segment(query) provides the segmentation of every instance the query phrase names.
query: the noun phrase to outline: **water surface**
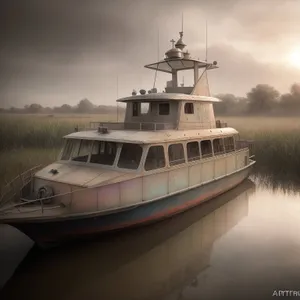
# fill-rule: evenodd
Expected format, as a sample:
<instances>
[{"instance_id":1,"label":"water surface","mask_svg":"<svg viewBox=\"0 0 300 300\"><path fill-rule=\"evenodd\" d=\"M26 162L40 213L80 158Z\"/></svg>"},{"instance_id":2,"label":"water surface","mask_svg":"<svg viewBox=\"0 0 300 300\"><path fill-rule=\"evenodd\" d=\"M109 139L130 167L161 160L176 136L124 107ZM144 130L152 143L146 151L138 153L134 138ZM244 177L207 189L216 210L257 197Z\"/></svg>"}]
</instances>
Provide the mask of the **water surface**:
<instances>
[{"instance_id":1,"label":"water surface","mask_svg":"<svg viewBox=\"0 0 300 300\"><path fill-rule=\"evenodd\" d=\"M45 251L33 247L0 293L0 299L110 299L163 299L167 300L192 299L271 299L274 291L283 290L299 291L299 297L288 298L300 298L300 195L289 190L267 188L248 180L230 192L175 217L152 225L100 237L95 240L76 243ZM11 275L15 267L31 246L31 242L20 234L11 234L11 228L1 227L0 270L2 281Z\"/></svg>"}]
</instances>

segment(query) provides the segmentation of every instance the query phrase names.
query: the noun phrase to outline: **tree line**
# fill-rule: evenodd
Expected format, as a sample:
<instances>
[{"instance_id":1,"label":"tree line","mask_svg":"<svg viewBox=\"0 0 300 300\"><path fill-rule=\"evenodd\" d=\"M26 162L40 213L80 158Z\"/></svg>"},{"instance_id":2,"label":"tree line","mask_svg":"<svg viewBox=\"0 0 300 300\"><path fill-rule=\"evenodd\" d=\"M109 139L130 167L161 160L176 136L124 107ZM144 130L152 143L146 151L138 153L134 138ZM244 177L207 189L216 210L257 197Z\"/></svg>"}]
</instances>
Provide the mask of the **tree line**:
<instances>
[{"instance_id":1,"label":"tree line","mask_svg":"<svg viewBox=\"0 0 300 300\"><path fill-rule=\"evenodd\" d=\"M245 97L237 97L232 94L221 94L214 96L222 100L222 102L214 104L215 113L218 115L289 115L300 115L300 83L294 83L291 87L289 93L281 94L272 86L265 84L259 84L250 90Z\"/></svg>"},{"instance_id":2,"label":"tree line","mask_svg":"<svg viewBox=\"0 0 300 300\"><path fill-rule=\"evenodd\" d=\"M43 107L42 105L35 103L29 105L25 105L24 108L20 108L12 107L8 109L1 109L0 107L0 112L5 113L20 113L37 114L41 114L64 113L66 114L71 113L90 113L97 114L116 113L117 107L113 106L101 105L97 106L87 99L81 99L77 105L73 106L66 104L59 106L51 108L52 107ZM123 106L118 108L119 112L123 112L124 110Z\"/></svg>"},{"instance_id":3,"label":"tree line","mask_svg":"<svg viewBox=\"0 0 300 300\"><path fill-rule=\"evenodd\" d=\"M294 115L300 115L300 83L294 83L291 87L289 93L281 94L272 86L265 84L258 84L247 93L246 97L238 97L232 94L222 94L216 95L214 96L222 100L222 102L214 104L215 113L218 115ZM64 103L62 106L50 108L51 107L44 107L39 104L35 103L28 105L23 108L12 107L9 109L0 109L0 112L17 113L28 113L32 114L43 113L49 114L56 113L97 113L101 114L108 113L116 113L117 108L116 106L96 105L87 99L82 99L77 105L73 106ZM124 107L119 107L119 112L124 112Z\"/></svg>"}]
</instances>

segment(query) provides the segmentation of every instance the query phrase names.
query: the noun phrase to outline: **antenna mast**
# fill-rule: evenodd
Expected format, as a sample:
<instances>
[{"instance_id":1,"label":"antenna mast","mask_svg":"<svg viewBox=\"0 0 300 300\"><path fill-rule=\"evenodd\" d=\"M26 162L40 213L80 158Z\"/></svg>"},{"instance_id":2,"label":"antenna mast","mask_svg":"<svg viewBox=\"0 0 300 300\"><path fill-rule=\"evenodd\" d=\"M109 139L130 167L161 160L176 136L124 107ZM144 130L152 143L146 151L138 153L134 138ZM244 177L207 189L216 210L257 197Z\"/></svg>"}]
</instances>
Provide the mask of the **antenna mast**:
<instances>
[{"instance_id":1,"label":"antenna mast","mask_svg":"<svg viewBox=\"0 0 300 300\"><path fill-rule=\"evenodd\" d=\"M206 31L205 36L206 40L205 44L206 42L206 57L205 55L206 59L205 59L207 63L208 53L208 48L207 44L208 36L207 23L207 19L206 21Z\"/></svg>"},{"instance_id":2,"label":"antenna mast","mask_svg":"<svg viewBox=\"0 0 300 300\"><path fill-rule=\"evenodd\" d=\"M119 103L117 101L117 123L119 120L119 105L118 107ZM119 94L118 91L118 77L117 75L117 80L116 84L117 84L117 100L119 96L118 95Z\"/></svg>"},{"instance_id":3,"label":"antenna mast","mask_svg":"<svg viewBox=\"0 0 300 300\"><path fill-rule=\"evenodd\" d=\"M157 48L157 52L158 62L159 60L159 29L158 29L157 44L158 50ZM154 79L153 90L155 87L156 81L158 68L159 66L159 62L157 65L157 70L156 68L155 73Z\"/></svg>"}]
</instances>

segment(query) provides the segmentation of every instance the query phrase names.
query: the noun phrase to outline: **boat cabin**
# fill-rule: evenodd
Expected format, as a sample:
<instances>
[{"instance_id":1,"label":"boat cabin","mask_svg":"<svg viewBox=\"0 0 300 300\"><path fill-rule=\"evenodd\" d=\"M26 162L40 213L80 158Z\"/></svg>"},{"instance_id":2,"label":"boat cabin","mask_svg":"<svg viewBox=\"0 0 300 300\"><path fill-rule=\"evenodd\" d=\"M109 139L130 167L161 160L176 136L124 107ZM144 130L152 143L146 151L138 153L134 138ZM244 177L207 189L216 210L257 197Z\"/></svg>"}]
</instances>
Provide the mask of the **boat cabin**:
<instances>
[{"instance_id":1,"label":"boat cabin","mask_svg":"<svg viewBox=\"0 0 300 300\"><path fill-rule=\"evenodd\" d=\"M216 128L216 121L214 116L213 105L214 102L219 102L219 100L211 97L177 94L157 93L159 94L152 94L134 96L121 99L118 101L126 103L126 108L124 124L124 129L143 130L182 130L199 128L200 129L209 129Z\"/></svg>"},{"instance_id":2,"label":"boat cabin","mask_svg":"<svg viewBox=\"0 0 300 300\"><path fill-rule=\"evenodd\" d=\"M139 131L134 133L130 131L123 132L123 137L117 131L109 132L105 134L93 131L87 132L78 132L66 136L66 142L60 157L60 162L67 162L83 164L90 166L100 166L121 171L132 170L146 172L178 165L192 163L222 155L226 155L238 149L236 142L239 133L234 129L230 128L221 129L201 130L201 136L198 130L193 130L188 133L185 131L180 132L172 131L161 131L156 133Z\"/></svg>"}]
</instances>

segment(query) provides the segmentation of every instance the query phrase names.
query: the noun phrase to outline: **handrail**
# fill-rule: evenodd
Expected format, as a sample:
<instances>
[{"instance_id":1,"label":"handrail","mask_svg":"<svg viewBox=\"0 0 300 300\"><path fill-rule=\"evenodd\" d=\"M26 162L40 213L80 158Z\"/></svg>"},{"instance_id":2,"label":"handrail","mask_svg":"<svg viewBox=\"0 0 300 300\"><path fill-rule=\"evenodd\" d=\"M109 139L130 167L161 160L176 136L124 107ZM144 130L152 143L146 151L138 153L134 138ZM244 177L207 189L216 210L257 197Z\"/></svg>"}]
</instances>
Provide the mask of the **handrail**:
<instances>
[{"instance_id":1,"label":"handrail","mask_svg":"<svg viewBox=\"0 0 300 300\"><path fill-rule=\"evenodd\" d=\"M16 177L7 184L1 189L0 198L0 206L4 204L10 200L15 196L16 196L16 193L20 193L25 186L31 182L32 178L37 170L41 169L44 165L38 165L28 170L27 170ZM5 197L9 197L8 199L5 199ZM9 196L9 194L13 194L11 195Z\"/></svg>"},{"instance_id":2,"label":"handrail","mask_svg":"<svg viewBox=\"0 0 300 300\"><path fill-rule=\"evenodd\" d=\"M88 187L80 188L66 193L62 193L47 197L43 198L35 199L31 200L24 198L20 197L21 200L23 200L23 202L13 204L9 206L4 207L2 210L0 206L0 214L3 213L5 213L5 211L27 205L39 202L41 203L41 207L42 206L45 204L43 202L50 199L54 199L60 197L71 195L71 202L72 204L72 200L73 194L83 191L96 189L106 184L103 182L99 185ZM123 174L119 176L117 177L119 178L126 175L127 174ZM30 169L31 170L35 168ZM22 190L18 191L21 192L21 191ZM1 205L1 201L0 203Z\"/></svg>"},{"instance_id":3,"label":"handrail","mask_svg":"<svg viewBox=\"0 0 300 300\"><path fill-rule=\"evenodd\" d=\"M90 122L90 127L76 127L76 131L83 130L96 130L100 127L106 127L110 130L136 130L143 131L151 130L156 131L161 130L176 129L178 124L175 122L119 122L108 122L98 121ZM197 122L199 121L191 122L187 122L181 121L180 124L183 125L187 124L194 125L198 125L194 128L200 128L205 127L213 128L214 122Z\"/></svg>"}]
</instances>

